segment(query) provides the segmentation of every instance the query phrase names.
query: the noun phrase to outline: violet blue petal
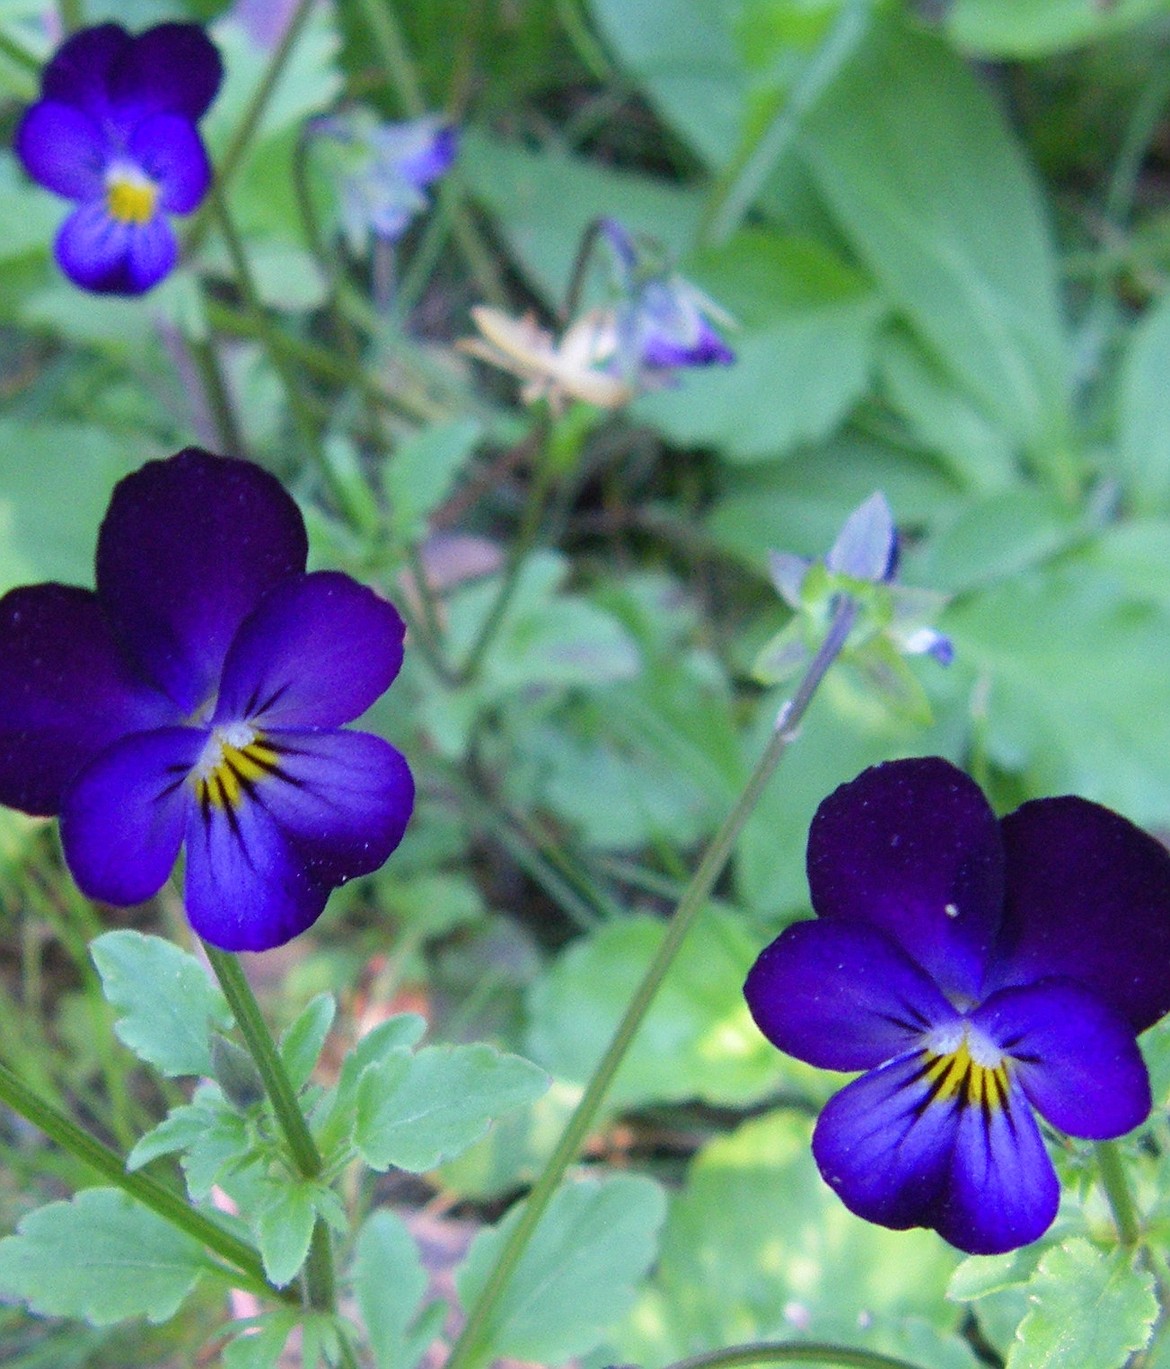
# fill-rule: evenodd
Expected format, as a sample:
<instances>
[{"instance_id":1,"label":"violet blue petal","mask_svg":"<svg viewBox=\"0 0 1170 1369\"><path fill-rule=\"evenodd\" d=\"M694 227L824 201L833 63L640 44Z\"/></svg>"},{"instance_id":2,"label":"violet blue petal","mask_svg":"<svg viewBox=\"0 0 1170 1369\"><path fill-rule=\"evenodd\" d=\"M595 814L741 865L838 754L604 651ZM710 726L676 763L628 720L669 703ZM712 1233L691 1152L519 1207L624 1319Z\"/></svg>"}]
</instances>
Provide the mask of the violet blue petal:
<instances>
[{"instance_id":1,"label":"violet blue petal","mask_svg":"<svg viewBox=\"0 0 1170 1369\"><path fill-rule=\"evenodd\" d=\"M29 176L40 185L68 199L80 201L100 198L104 192L104 179L109 150L100 126L88 113L71 105L51 100L35 103L25 111L15 133L14 148Z\"/></svg>"},{"instance_id":2,"label":"violet blue petal","mask_svg":"<svg viewBox=\"0 0 1170 1369\"><path fill-rule=\"evenodd\" d=\"M965 773L937 757L892 761L871 768L838 789L821 804L810 827L807 862L813 908L822 917L842 917L876 925L895 938L947 994L977 997L990 947L999 924L1002 902L1003 854L998 822L979 788Z\"/></svg>"},{"instance_id":3,"label":"violet blue petal","mask_svg":"<svg viewBox=\"0 0 1170 1369\"><path fill-rule=\"evenodd\" d=\"M169 727L127 735L98 755L65 790L61 814L61 838L66 860L77 884L88 897L120 905L134 904L152 896L165 882L177 858L193 794L188 778L207 739L197 728Z\"/></svg>"},{"instance_id":4,"label":"violet blue petal","mask_svg":"<svg viewBox=\"0 0 1170 1369\"><path fill-rule=\"evenodd\" d=\"M104 198L82 204L65 219L56 237L55 256L66 276L80 287L95 293L133 296L144 293L166 276L177 260L177 241L167 221L159 214L143 225L115 220L108 212Z\"/></svg>"},{"instance_id":5,"label":"violet blue petal","mask_svg":"<svg viewBox=\"0 0 1170 1369\"><path fill-rule=\"evenodd\" d=\"M415 187L420 189L445 173L454 161L458 147L458 131L454 126L442 123L432 117L424 117L412 122L386 125L377 130L374 141L379 168L392 167L395 174Z\"/></svg>"},{"instance_id":6,"label":"violet blue petal","mask_svg":"<svg viewBox=\"0 0 1170 1369\"><path fill-rule=\"evenodd\" d=\"M889 936L873 926L836 920L794 923L761 953L747 977L745 993L752 1015L763 1034L782 1051L823 1069L850 1070L872 1068L908 1050L925 1033L959 1016L932 981Z\"/></svg>"},{"instance_id":7,"label":"violet blue petal","mask_svg":"<svg viewBox=\"0 0 1170 1369\"><path fill-rule=\"evenodd\" d=\"M96 561L97 591L118 632L150 678L187 714L210 700L216 690L227 650L240 625L271 586L304 570L308 542L299 509L274 476L251 463L189 448L168 459L149 463L117 485L99 534Z\"/></svg>"},{"instance_id":8,"label":"violet blue petal","mask_svg":"<svg viewBox=\"0 0 1170 1369\"><path fill-rule=\"evenodd\" d=\"M1005 1104L988 1114L980 1107L935 1103L930 1108L949 1107L958 1114L950 1178L935 1220L931 1223L948 1242L967 1253L991 1255L1009 1251L1037 1240L1053 1222L1059 1203L1059 1183L1034 1117L1015 1081L1010 1084Z\"/></svg>"},{"instance_id":9,"label":"violet blue petal","mask_svg":"<svg viewBox=\"0 0 1170 1369\"><path fill-rule=\"evenodd\" d=\"M165 113L149 116L136 126L127 145L128 156L158 186L158 205L169 213L187 214L194 210L203 199L211 182L212 169L200 137L191 121L182 115Z\"/></svg>"},{"instance_id":10,"label":"violet blue petal","mask_svg":"<svg viewBox=\"0 0 1170 1369\"><path fill-rule=\"evenodd\" d=\"M812 1140L813 1155L824 1178L851 1211L866 1220L899 1230L913 1226L933 1226L945 1194L956 1127L955 1111L947 1105L928 1105L921 1050L898 1057L853 1081L830 1099L819 1116Z\"/></svg>"},{"instance_id":11,"label":"violet blue petal","mask_svg":"<svg viewBox=\"0 0 1170 1369\"><path fill-rule=\"evenodd\" d=\"M889 505L882 492L876 492L849 514L826 558L825 564L831 572L874 583L885 582L892 578L898 558L898 534Z\"/></svg>"},{"instance_id":12,"label":"violet blue petal","mask_svg":"<svg viewBox=\"0 0 1170 1369\"><path fill-rule=\"evenodd\" d=\"M47 816L59 811L64 787L87 762L126 733L177 721L173 705L133 671L92 591L56 584L41 584L12 590L0 600L0 804Z\"/></svg>"},{"instance_id":13,"label":"violet blue petal","mask_svg":"<svg viewBox=\"0 0 1170 1369\"><path fill-rule=\"evenodd\" d=\"M170 22L155 26L137 35L110 71L111 100L116 104L148 113L172 113L181 115L193 122L201 118L213 101L222 80L223 69L219 51L200 25L190 23Z\"/></svg>"},{"instance_id":14,"label":"violet blue petal","mask_svg":"<svg viewBox=\"0 0 1170 1369\"><path fill-rule=\"evenodd\" d=\"M125 29L113 22L78 30L59 47L42 75L42 93L45 98L62 102L103 117L109 113L111 76L115 67L129 50L133 41Z\"/></svg>"},{"instance_id":15,"label":"violet blue petal","mask_svg":"<svg viewBox=\"0 0 1170 1369\"><path fill-rule=\"evenodd\" d=\"M653 369L665 369L687 366L727 365L735 362L735 355L705 318L700 318L693 338L680 339L667 333L648 331L642 345L642 363Z\"/></svg>"},{"instance_id":16,"label":"violet blue petal","mask_svg":"<svg viewBox=\"0 0 1170 1369\"><path fill-rule=\"evenodd\" d=\"M195 932L222 949L259 951L280 945L306 930L322 912L331 889L353 877L377 869L400 839L409 816L413 790L406 763L386 742L366 734L328 731L317 733L272 732L264 737L278 753L278 770L251 786L235 808L192 807L187 828L187 913Z\"/></svg>"},{"instance_id":17,"label":"violet blue petal","mask_svg":"<svg viewBox=\"0 0 1170 1369\"><path fill-rule=\"evenodd\" d=\"M1146 1119L1152 1103L1147 1070L1130 1026L1092 992L1072 981L1050 980L1026 987L1002 990L990 996L973 1015L973 1019L1012 1060L1011 1070L1031 1103L1052 1125L1074 1136L1090 1139L1110 1139L1127 1133Z\"/></svg>"},{"instance_id":18,"label":"violet blue petal","mask_svg":"<svg viewBox=\"0 0 1170 1369\"><path fill-rule=\"evenodd\" d=\"M1152 837L1111 810L1077 797L1058 797L1026 803L1002 821L1006 866L1005 914L992 979L995 986L1029 983L1048 976L1067 976L1091 988L1139 1033L1170 1011L1170 853Z\"/></svg>"},{"instance_id":19,"label":"violet blue petal","mask_svg":"<svg viewBox=\"0 0 1170 1369\"><path fill-rule=\"evenodd\" d=\"M343 573L322 571L286 580L269 590L253 613L242 624L227 653L214 721L256 720L263 728L297 726L334 727L357 718L387 689L401 667L405 626L394 606Z\"/></svg>"}]
</instances>

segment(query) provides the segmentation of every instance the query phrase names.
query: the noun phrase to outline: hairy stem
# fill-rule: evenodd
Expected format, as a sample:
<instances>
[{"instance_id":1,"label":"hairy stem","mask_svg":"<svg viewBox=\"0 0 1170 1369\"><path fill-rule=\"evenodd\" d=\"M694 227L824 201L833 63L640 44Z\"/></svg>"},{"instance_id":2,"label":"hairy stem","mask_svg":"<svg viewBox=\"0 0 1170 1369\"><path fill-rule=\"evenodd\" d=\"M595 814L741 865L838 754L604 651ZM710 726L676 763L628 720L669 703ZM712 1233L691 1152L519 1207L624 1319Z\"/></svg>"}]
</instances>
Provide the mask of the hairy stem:
<instances>
[{"instance_id":1,"label":"hairy stem","mask_svg":"<svg viewBox=\"0 0 1170 1369\"><path fill-rule=\"evenodd\" d=\"M772 736L736 804L712 840L668 925L662 943L633 995L562 1136L530 1194L476 1303L468 1311L467 1320L445 1369L465 1369L479 1361L480 1345L496 1304L508 1284L555 1191L589 1133L616 1074L686 936L728 862L737 839L792 739L828 668L844 646L857 615L857 604L842 596L825 639L791 699L781 711Z\"/></svg>"},{"instance_id":2,"label":"hairy stem","mask_svg":"<svg viewBox=\"0 0 1170 1369\"><path fill-rule=\"evenodd\" d=\"M784 1363L812 1363L822 1365L844 1366L848 1369L921 1369L907 1361L875 1352L820 1342L755 1342L704 1353L671 1364L665 1369L723 1369L728 1366L762 1365Z\"/></svg>"},{"instance_id":3,"label":"hairy stem","mask_svg":"<svg viewBox=\"0 0 1170 1369\"><path fill-rule=\"evenodd\" d=\"M1116 1227L1120 1244L1131 1249L1138 1243L1141 1233L1140 1224L1130 1191L1124 1163L1116 1142L1110 1141L1096 1142L1095 1150L1101 1181Z\"/></svg>"}]
</instances>

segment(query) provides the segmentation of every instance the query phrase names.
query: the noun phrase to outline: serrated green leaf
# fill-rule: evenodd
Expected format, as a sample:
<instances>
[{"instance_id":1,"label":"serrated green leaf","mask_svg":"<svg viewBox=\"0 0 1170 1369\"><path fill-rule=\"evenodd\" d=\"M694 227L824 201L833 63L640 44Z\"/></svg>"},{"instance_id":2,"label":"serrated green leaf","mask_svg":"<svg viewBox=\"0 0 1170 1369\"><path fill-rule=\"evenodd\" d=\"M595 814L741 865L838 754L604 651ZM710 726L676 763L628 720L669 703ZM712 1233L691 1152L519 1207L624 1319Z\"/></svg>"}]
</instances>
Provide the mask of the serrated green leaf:
<instances>
[{"instance_id":1,"label":"serrated green leaf","mask_svg":"<svg viewBox=\"0 0 1170 1369\"><path fill-rule=\"evenodd\" d=\"M1030 1278L1036 1267L1037 1253L1034 1247L1026 1247L1020 1250L992 1256L971 1256L963 1260L956 1269L948 1285L946 1295L951 1301L965 1302L978 1300L998 1293L1009 1287L1019 1286Z\"/></svg>"},{"instance_id":2,"label":"serrated green leaf","mask_svg":"<svg viewBox=\"0 0 1170 1369\"><path fill-rule=\"evenodd\" d=\"M253 1156L247 1121L221 1099L217 1100L208 1092L204 1097L206 1101L206 1122L202 1130L182 1154L181 1161L190 1195L196 1202L205 1199L214 1187L225 1175L248 1161Z\"/></svg>"},{"instance_id":3,"label":"serrated green leaf","mask_svg":"<svg viewBox=\"0 0 1170 1369\"><path fill-rule=\"evenodd\" d=\"M356 1106L358 1085L363 1073L373 1065L392 1057L405 1055L426 1031L426 1020L417 1014L405 1013L396 1015L379 1024L358 1041L343 1059L337 1084L326 1098L319 1118L314 1119L316 1135L319 1145L327 1152L344 1140L348 1140Z\"/></svg>"},{"instance_id":4,"label":"serrated green leaf","mask_svg":"<svg viewBox=\"0 0 1170 1369\"><path fill-rule=\"evenodd\" d=\"M505 1357L555 1365L595 1348L632 1301L634 1286L653 1261L666 1208L664 1193L655 1183L641 1176L620 1175L603 1180L585 1179L562 1186L552 1199L502 1295L497 1299L482 1337L480 1366ZM475 1302L521 1209L517 1208L497 1227L479 1233L455 1278L459 1296L465 1309Z\"/></svg>"},{"instance_id":5,"label":"serrated green leaf","mask_svg":"<svg viewBox=\"0 0 1170 1369\"><path fill-rule=\"evenodd\" d=\"M331 993L323 993L314 997L282 1035L280 1043L281 1058L294 1089L299 1089L307 1083L317 1062L336 1013L336 999Z\"/></svg>"},{"instance_id":6,"label":"serrated green leaf","mask_svg":"<svg viewBox=\"0 0 1170 1369\"><path fill-rule=\"evenodd\" d=\"M384 1209L371 1213L358 1234L352 1276L354 1292L378 1369L411 1369L422 1349L408 1332L429 1282L418 1249L405 1224L394 1212Z\"/></svg>"},{"instance_id":7,"label":"serrated green leaf","mask_svg":"<svg viewBox=\"0 0 1170 1369\"><path fill-rule=\"evenodd\" d=\"M495 1118L536 1099L548 1088L549 1079L542 1069L517 1056L504 1054L485 1044L425 1048L406 1060L390 1059L365 1071L358 1088L358 1112L353 1141L368 1165L379 1170L394 1165L416 1173L425 1171L467 1149L482 1136Z\"/></svg>"},{"instance_id":8,"label":"serrated green leaf","mask_svg":"<svg viewBox=\"0 0 1170 1369\"><path fill-rule=\"evenodd\" d=\"M389 521L393 535L406 544L413 544L426 534L428 517L448 495L461 469L470 457L482 433L482 427L475 419L460 419L427 428L398 444L385 465L383 483L389 507Z\"/></svg>"},{"instance_id":9,"label":"serrated green leaf","mask_svg":"<svg viewBox=\"0 0 1170 1369\"><path fill-rule=\"evenodd\" d=\"M266 1184L266 1192L251 1221L268 1278L278 1286L284 1286L296 1275L306 1259L317 1214L315 1195L319 1186L315 1182L272 1178Z\"/></svg>"},{"instance_id":10,"label":"serrated green leaf","mask_svg":"<svg viewBox=\"0 0 1170 1369\"><path fill-rule=\"evenodd\" d=\"M164 1120L140 1138L127 1157L126 1164L127 1170L134 1171L161 1155L184 1151L195 1146L203 1139L219 1110L198 1104L188 1104L173 1108Z\"/></svg>"},{"instance_id":11,"label":"serrated green leaf","mask_svg":"<svg viewBox=\"0 0 1170 1369\"><path fill-rule=\"evenodd\" d=\"M1152 1274L1135 1266L1133 1255L1120 1249L1106 1255L1079 1237L1049 1251L1041 1261L1027 1289L1032 1307L1017 1330L1017 1340L1008 1354L1007 1369L1118 1369L1127 1362L1129 1355L1145 1345L1159 1310Z\"/></svg>"},{"instance_id":12,"label":"serrated green leaf","mask_svg":"<svg viewBox=\"0 0 1170 1369\"><path fill-rule=\"evenodd\" d=\"M233 1020L222 993L198 960L164 939L125 929L103 934L94 940L90 949L108 1001L123 1012L115 1026L115 1034L133 1053L168 1076L211 1074L211 1029L227 1029Z\"/></svg>"},{"instance_id":13,"label":"serrated green leaf","mask_svg":"<svg viewBox=\"0 0 1170 1369\"><path fill-rule=\"evenodd\" d=\"M141 1317L157 1323L171 1318L208 1266L199 1243L117 1190L97 1188L83 1191L70 1201L54 1203L29 1213L18 1225L17 1234L0 1241L0 1295L22 1301L41 1315L76 1317L99 1326Z\"/></svg>"}]
</instances>

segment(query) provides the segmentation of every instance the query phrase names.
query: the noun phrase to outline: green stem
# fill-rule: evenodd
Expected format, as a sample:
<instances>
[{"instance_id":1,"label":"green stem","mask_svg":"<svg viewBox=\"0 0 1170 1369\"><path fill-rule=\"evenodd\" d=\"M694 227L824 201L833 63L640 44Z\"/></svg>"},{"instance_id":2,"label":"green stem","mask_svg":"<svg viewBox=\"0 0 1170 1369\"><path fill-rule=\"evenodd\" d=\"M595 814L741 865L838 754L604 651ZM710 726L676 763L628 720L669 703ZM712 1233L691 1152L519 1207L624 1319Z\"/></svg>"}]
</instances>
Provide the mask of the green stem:
<instances>
[{"instance_id":1,"label":"green stem","mask_svg":"<svg viewBox=\"0 0 1170 1369\"><path fill-rule=\"evenodd\" d=\"M344 492L338 488L336 476L322 449L316 421L308 405L302 388L278 339L281 330L274 324L262 301L240 236L218 189L213 188L211 198L220 233L227 248L240 293L284 389L295 424L307 455L338 503L344 506Z\"/></svg>"},{"instance_id":2,"label":"green stem","mask_svg":"<svg viewBox=\"0 0 1170 1369\"><path fill-rule=\"evenodd\" d=\"M204 396L215 431L220 452L225 455L246 456L246 448L222 371L214 343L210 337L188 338L188 347L199 376Z\"/></svg>"},{"instance_id":3,"label":"green stem","mask_svg":"<svg viewBox=\"0 0 1170 1369\"><path fill-rule=\"evenodd\" d=\"M216 169L216 189L223 194L236 171L263 116L269 101L313 8L314 0L300 0L226 150ZM196 213L187 231L185 243L185 255L194 256L209 228L212 205L210 197Z\"/></svg>"},{"instance_id":4,"label":"green stem","mask_svg":"<svg viewBox=\"0 0 1170 1369\"><path fill-rule=\"evenodd\" d=\"M128 1172L121 1156L38 1096L4 1065L0 1065L0 1100L47 1136L52 1142L131 1197L233 1265L247 1282L239 1284L268 1296L284 1296L268 1284L257 1251L193 1208L179 1193L143 1172Z\"/></svg>"},{"instance_id":5,"label":"green stem","mask_svg":"<svg viewBox=\"0 0 1170 1369\"><path fill-rule=\"evenodd\" d=\"M8 34L0 30L0 53L9 59L15 65L39 77L43 66L43 62L27 50Z\"/></svg>"},{"instance_id":6,"label":"green stem","mask_svg":"<svg viewBox=\"0 0 1170 1369\"><path fill-rule=\"evenodd\" d=\"M1141 1229L1129 1187L1122 1156L1116 1142L1110 1141L1096 1142L1095 1150L1102 1186L1108 1201L1121 1244L1128 1248L1134 1247L1140 1239Z\"/></svg>"},{"instance_id":7,"label":"green stem","mask_svg":"<svg viewBox=\"0 0 1170 1369\"><path fill-rule=\"evenodd\" d=\"M84 8L81 0L58 0L58 12L63 33L68 36L85 26Z\"/></svg>"},{"instance_id":8,"label":"green stem","mask_svg":"<svg viewBox=\"0 0 1170 1369\"><path fill-rule=\"evenodd\" d=\"M921 1369L907 1361L879 1353L821 1342L757 1342L704 1353L671 1364L665 1369L722 1369L726 1366L761 1365L783 1363L811 1363L844 1366L848 1369Z\"/></svg>"},{"instance_id":9,"label":"green stem","mask_svg":"<svg viewBox=\"0 0 1170 1369\"><path fill-rule=\"evenodd\" d=\"M332 1237L330 1229L319 1217L313 1229L304 1275L307 1298L310 1305L319 1310L328 1312L333 1310L336 1297Z\"/></svg>"},{"instance_id":10,"label":"green stem","mask_svg":"<svg viewBox=\"0 0 1170 1369\"><path fill-rule=\"evenodd\" d=\"M264 1020L258 1004L237 957L205 942L204 948L213 971L227 999L236 1022L254 1060L299 1173L306 1179L315 1179L323 1170L323 1160L313 1139L272 1037Z\"/></svg>"},{"instance_id":11,"label":"green stem","mask_svg":"<svg viewBox=\"0 0 1170 1369\"><path fill-rule=\"evenodd\" d=\"M506 1288L548 1204L591 1129L616 1074L684 940L730 858L737 839L782 758L829 667L844 646L857 615L857 603L843 596L839 601L825 639L792 697L780 712L772 736L736 804L712 840L667 927L664 938L632 998L561 1137L522 1210L476 1303L469 1309L466 1323L444 1369L464 1369L478 1361L480 1343L495 1305Z\"/></svg>"},{"instance_id":12,"label":"green stem","mask_svg":"<svg viewBox=\"0 0 1170 1369\"><path fill-rule=\"evenodd\" d=\"M547 447L547 418L538 419L543 431L536 449L536 467L530 486L518 534L510 547L500 590L485 617L459 671L459 679L465 683L474 679L518 588L520 573L536 539L545 500L552 476Z\"/></svg>"},{"instance_id":13,"label":"green stem","mask_svg":"<svg viewBox=\"0 0 1170 1369\"><path fill-rule=\"evenodd\" d=\"M360 0L361 9L379 52L385 76L409 117L417 118L427 114L427 102L396 17L391 0ZM484 296L496 307L506 307L507 296L491 253L481 238L463 202L457 169L444 177L438 189L439 204L448 215L461 250Z\"/></svg>"}]
</instances>

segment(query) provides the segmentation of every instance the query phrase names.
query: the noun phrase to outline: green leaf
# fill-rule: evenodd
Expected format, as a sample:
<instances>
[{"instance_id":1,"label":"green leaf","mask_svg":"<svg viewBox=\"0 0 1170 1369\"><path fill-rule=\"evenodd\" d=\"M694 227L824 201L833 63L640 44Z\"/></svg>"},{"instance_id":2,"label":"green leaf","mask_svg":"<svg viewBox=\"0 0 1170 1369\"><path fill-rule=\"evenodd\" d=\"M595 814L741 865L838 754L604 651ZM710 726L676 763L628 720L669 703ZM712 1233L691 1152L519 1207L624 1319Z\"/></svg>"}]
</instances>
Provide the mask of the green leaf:
<instances>
[{"instance_id":1,"label":"green leaf","mask_svg":"<svg viewBox=\"0 0 1170 1369\"><path fill-rule=\"evenodd\" d=\"M394 1212L384 1209L372 1213L358 1233L351 1279L377 1369L411 1369L427 1346L418 1344L418 1337L410 1335L410 1327L418 1312L420 1301L428 1286L428 1276L422 1264L418 1249L405 1224Z\"/></svg>"},{"instance_id":2,"label":"green leaf","mask_svg":"<svg viewBox=\"0 0 1170 1369\"><path fill-rule=\"evenodd\" d=\"M252 1320L249 1332L239 1336L228 1344L222 1352L222 1369L277 1369L285 1345L299 1319L298 1314L290 1309L280 1309Z\"/></svg>"},{"instance_id":3,"label":"green leaf","mask_svg":"<svg viewBox=\"0 0 1170 1369\"><path fill-rule=\"evenodd\" d=\"M408 1053L426 1031L426 1020L416 1014L404 1013L395 1015L380 1023L359 1040L343 1059L337 1084L327 1097L319 1116L314 1118L314 1128L319 1145L327 1152L343 1141L348 1142L358 1098L358 1088L362 1075L372 1066L388 1059L400 1058Z\"/></svg>"},{"instance_id":4,"label":"green leaf","mask_svg":"<svg viewBox=\"0 0 1170 1369\"><path fill-rule=\"evenodd\" d=\"M298 1090L307 1083L318 1060L336 1013L336 999L331 993L322 993L314 997L282 1035L280 1043L280 1055L293 1088Z\"/></svg>"},{"instance_id":5,"label":"green leaf","mask_svg":"<svg viewBox=\"0 0 1170 1369\"><path fill-rule=\"evenodd\" d=\"M517 1056L500 1053L486 1044L424 1048L412 1057L402 1052L365 1071L358 1086L358 1109L354 1143L372 1169L386 1169L392 1165L414 1172L423 1172L467 1149L484 1134L494 1119L539 1097L548 1088L549 1078L540 1068Z\"/></svg>"},{"instance_id":6,"label":"green leaf","mask_svg":"<svg viewBox=\"0 0 1170 1369\"><path fill-rule=\"evenodd\" d=\"M213 1107L203 1102L183 1105L173 1108L163 1120L139 1139L127 1157L126 1166L129 1171L135 1171L159 1156L193 1148L202 1140L219 1113L225 1109Z\"/></svg>"},{"instance_id":7,"label":"green leaf","mask_svg":"<svg viewBox=\"0 0 1170 1369\"><path fill-rule=\"evenodd\" d=\"M603 215L616 215L631 232L653 236L674 259L684 256L696 237L702 204L700 195L671 183L626 171L617 171L551 148L533 151L470 129L462 141L459 164L473 193L498 222L516 260L531 285L553 307L562 304L583 233L592 220Z\"/></svg>"},{"instance_id":8,"label":"green leaf","mask_svg":"<svg viewBox=\"0 0 1170 1369\"><path fill-rule=\"evenodd\" d=\"M1170 292L1146 313L1130 336L1121 371L1119 389L1118 461L1121 473L1140 510L1170 510L1170 386L1165 383L1170 372Z\"/></svg>"},{"instance_id":9,"label":"green leaf","mask_svg":"<svg viewBox=\"0 0 1170 1369\"><path fill-rule=\"evenodd\" d=\"M957 0L949 9L946 22L950 37L960 47L984 56L1019 58L1035 57L1086 44L1141 23L1154 15L1165 12L1164 0L1113 0L1108 4L1095 4L1085 0Z\"/></svg>"},{"instance_id":10,"label":"green leaf","mask_svg":"<svg viewBox=\"0 0 1170 1369\"><path fill-rule=\"evenodd\" d=\"M638 399L632 414L656 425L676 444L717 446L731 461L753 461L786 455L795 445L820 441L832 433L867 389L877 335L888 308L871 284L816 242L757 230L739 233L724 249L701 256L687 273L744 326L729 338L736 352L736 364L687 375L682 383Z\"/></svg>"},{"instance_id":11,"label":"green leaf","mask_svg":"<svg viewBox=\"0 0 1170 1369\"><path fill-rule=\"evenodd\" d=\"M43 1315L81 1318L97 1326L142 1317L158 1324L174 1314L208 1266L199 1243L114 1189L95 1188L82 1191L71 1201L54 1203L29 1213L18 1226L16 1235L0 1241L0 1295L24 1301L32 1311Z\"/></svg>"},{"instance_id":12,"label":"green leaf","mask_svg":"<svg viewBox=\"0 0 1170 1369\"><path fill-rule=\"evenodd\" d=\"M931 352L997 422L1023 447L1044 453L1067 441L1070 386L1068 346L1061 323L1055 263L1037 185L996 106L962 60L932 35L891 22L873 24L870 38L805 124L802 147L824 196L858 252Z\"/></svg>"},{"instance_id":13,"label":"green leaf","mask_svg":"<svg viewBox=\"0 0 1170 1369\"><path fill-rule=\"evenodd\" d=\"M1133 1254L1119 1250L1104 1254L1079 1237L1047 1252L1027 1288L1032 1308L1021 1324L1008 1356L1007 1369L1121 1369L1131 1353L1144 1347L1159 1311L1152 1274L1135 1266Z\"/></svg>"},{"instance_id":14,"label":"green leaf","mask_svg":"<svg viewBox=\"0 0 1170 1369\"><path fill-rule=\"evenodd\" d=\"M646 1177L623 1175L601 1180L585 1179L562 1186L550 1203L503 1293L494 1305L482 1339L477 1368L504 1357L557 1365L600 1344L611 1326L632 1303L634 1285L645 1273L655 1256L658 1232L665 1214L665 1198L660 1188ZM465 1309L475 1303L522 1208L515 1208L501 1224L478 1235L456 1277L457 1292Z\"/></svg>"},{"instance_id":15,"label":"green leaf","mask_svg":"<svg viewBox=\"0 0 1170 1369\"><path fill-rule=\"evenodd\" d=\"M399 443L385 466L383 484L389 505L389 523L392 534L404 544L415 544L426 535L428 518L449 494L459 473L470 457L482 434L482 427L475 419L459 419L429 427Z\"/></svg>"},{"instance_id":16,"label":"green leaf","mask_svg":"<svg viewBox=\"0 0 1170 1369\"><path fill-rule=\"evenodd\" d=\"M211 1031L229 1027L233 1020L222 993L199 961L164 939L125 929L102 934L91 943L91 955L100 974L106 999L123 1013L114 1027L117 1036L133 1053L168 1076L211 1074Z\"/></svg>"},{"instance_id":17,"label":"green leaf","mask_svg":"<svg viewBox=\"0 0 1170 1369\"><path fill-rule=\"evenodd\" d=\"M278 1286L284 1286L296 1275L306 1259L317 1215L316 1192L320 1186L313 1181L273 1177L265 1183L265 1191L256 1210L252 1215L252 1224L268 1278Z\"/></svg>"},{"instance_id":18,"label":"green leaf","mask_svg":"<svg viewBox=\"0 0 1170 1369\"><path fill-rule=\"evenodd\" d=\"M788 1061L762 1037L752 1021L741 992L744 979L760 948L759 941L729 912L709 906L693 928L623 1062L608 1095L613 1108L696 1097L715 1104L741 1105L759 1100L794 1078ZM606 924L591 936L575 940L532 987L528 1001L530 1025L526 1049L559 1078L585 1084L605 1049L629 999L667 931L664 920L636 915Z\"/></svg>"}]
</instances>

